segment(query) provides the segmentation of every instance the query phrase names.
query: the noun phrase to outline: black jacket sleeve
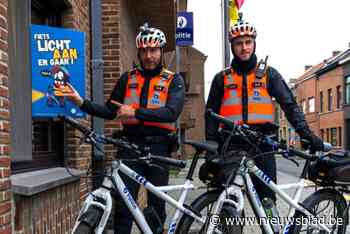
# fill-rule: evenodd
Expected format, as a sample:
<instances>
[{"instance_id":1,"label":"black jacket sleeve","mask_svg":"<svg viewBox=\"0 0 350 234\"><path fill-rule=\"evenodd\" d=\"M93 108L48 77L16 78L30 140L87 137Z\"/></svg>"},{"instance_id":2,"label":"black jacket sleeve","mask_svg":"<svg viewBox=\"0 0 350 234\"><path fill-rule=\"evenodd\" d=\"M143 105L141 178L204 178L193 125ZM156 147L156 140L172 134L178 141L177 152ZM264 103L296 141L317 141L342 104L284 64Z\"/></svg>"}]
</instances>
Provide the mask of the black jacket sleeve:
<instances>
[{"instance_id":1,"label":"black jacket sleeve","mask_svg":"<svg viewBox=\"0 0 350 234\"><path fill-rule=\"evenodd\" d=\"M128 73L124 73L120 78L116 84L109 98L105 104L106 105L102 105L94 103L88 100L85 100L80 108L83 111L91 115L106 119L114 119L116 116L116 112L118 109L118 107L111 103L111 100L114 100L118 102L123 103L127 82L128 77Z\"/></svg>"},{"instance_id":2,"label":"black jacket sleeve","mask_svg":"<svg viewBox=\"0 0 350 234\"><path fill-rule=\"evenodd\" d=\"M154 109L140 108L136 110L135 115L136 118L142 121L166 122L173 122L177 120L183 109L185 93L184 82L180 75L175 74L173 79L170 84L169 89L168 98L165 106L160 108Z\"/></svg>"},{"instance_id":3,"label":"black jacket sleeve","mask_svg":"<svg viewBox=\"0 0 350 234\"><path fill-rule=\"evenodd\" d=\"M222 77L222 73L217 73L212 82L207 102L206 106L206 110L210 109L216 113L219 113L222 99L224 91L224 85ZM217 140L217 133L219 126L219 124L214 120L205 116L205 120L206 138L208 140Z\"/></svg>"},{"instance_id":4,"label":"black jacket sleeve","mask_svg":"<svg viewBox=\"0 0 350 234\"><path fill-rule=\"evenodd\" d=\"M310 136L311 132L308 125L304 115L297 103L290 89L280 74L275 68L269 67L268 71L268 91L271 97L275 97L276 101L280 104L280 106L284 112L287 119L289 121L301 138L306 138Z\"/></svg>"}]
</instances>

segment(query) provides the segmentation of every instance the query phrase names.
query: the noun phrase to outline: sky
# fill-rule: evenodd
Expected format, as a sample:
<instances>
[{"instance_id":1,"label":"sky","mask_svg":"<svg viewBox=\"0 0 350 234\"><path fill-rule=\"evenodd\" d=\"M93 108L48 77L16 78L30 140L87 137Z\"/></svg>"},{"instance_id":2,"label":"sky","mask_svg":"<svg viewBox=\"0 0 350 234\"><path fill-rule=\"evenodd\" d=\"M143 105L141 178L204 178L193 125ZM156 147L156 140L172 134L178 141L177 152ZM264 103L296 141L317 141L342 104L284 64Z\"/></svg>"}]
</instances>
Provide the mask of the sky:
<instances>
[{"instance_id":1,"label":"sky","mask_svg":"<svg viewBox=\"0 0 350 234\"><path fill-rule=\"evenodd\" d=\"M346 0L334 0L330 1L322 0L245 0L241 9L244 19L254 24L257 29L257 45L256 52L259 59L269 56L268 63L279 71L287 81L291 78L297 78L303 74L305 65L314 65L328 58L332 55L332 51L338 50L343 51L349 47L350 39L350 16L349 12L350 6L350 1ZM222 39L221 0L188 0L188 11L192 11L194 15L194 47L198 49L208 56L205 65L205 83L206 97L209 91L211 81L216 73L223 69L222 56Z\"/></svg>"}]
</instances>

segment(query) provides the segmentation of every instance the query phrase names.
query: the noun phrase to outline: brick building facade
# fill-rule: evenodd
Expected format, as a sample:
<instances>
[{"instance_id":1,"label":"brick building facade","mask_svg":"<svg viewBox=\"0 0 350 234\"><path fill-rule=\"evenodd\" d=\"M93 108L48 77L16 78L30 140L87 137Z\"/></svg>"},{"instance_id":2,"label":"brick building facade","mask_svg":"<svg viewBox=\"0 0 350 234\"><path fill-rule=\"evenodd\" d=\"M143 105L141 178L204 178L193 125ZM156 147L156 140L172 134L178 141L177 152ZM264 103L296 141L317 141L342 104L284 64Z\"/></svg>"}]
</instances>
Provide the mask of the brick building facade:
<instances>
[{"instance_id":1,"label":"brick building facade","mask_svg":"<svg viewBox=\"0 0 350 234\"><path fill-rule=\"evenodd\" d=\"M108 98L121 73L132 68L133 62L137 62L134 38L140 25L147 21L153 26L161 28L166 32L168 39L167 52L176 49L174 40L176 7L174 1L120 0L98 0L94 1L82 0L63 0L59 1L47 0L0 0L0 180L0 233L69 233L73 225L81 203L88 190L92 188L92 180L80 176L92 163L93 149L87 144L79 145L79 132L66 125L58 119L31 119L31 80L27 78L31 68L30 59L30 42L29 31L31 23L73 29L85 33L86 98L95 99L94 93L99 82L103 88L101 96L102 102ZM101 61L95 61L94 57L96 42L96 25L101 31L101 42L99 46L102 54ZM103 121L104 134L109 135L120 126L116 121ZM100 25L92 20L95 10L93 4L100 3ZM95 126L90 116L79 121L87 126ZM115 149L109 146L104 149L109 159L115 153ZM76 169L71 171L78 176L73 178L65 169L65 165ZM103 71L101 79L92 75L99 69ZM102 67L97 65L102 61Z\"/></svg>"},{"instance_id":2,"label":"brick building facade","mask_svg":"<svg viewBox=\"0 0 350 234\"><path fill-rule=\"evenodd\" d=\"M350 136L347 120L349 117L348 100L350 96L350 87L346 82L350 74L349 65L350 49L341 52L335 51L331 57L316 65L312 66L306 66L305 73L296 80L294 88L296 99L300 107L303 111L306 119L312 131L317 135L321 137L324 141L332 143L333 146L339 148L349 148ZM280 135L285 136L284 129L287 123L283 121L280 130Z\"/></svg>"},{"instance_id":3,"label":"brick building facade","mask_svg":"<svg viewBox=\"0 0 350 234\"><path fill-rule=\"evenodd\" d=\"M204 66L207 56L206 56L198 50L193 47L184 47L180 49L181 58L180 63L180 72L185 82L185 100L184 109L180 117L181 136L183 140L187 139L196 140L205 140L205 129L204 118L205 108L204 85ZM175 52L168 52L165 57L165 61L168 67L172 70L176 70ZM193 155L194 152L192 147L185 144L181 154L183 157Z\"/></svg>"}]
</instances>

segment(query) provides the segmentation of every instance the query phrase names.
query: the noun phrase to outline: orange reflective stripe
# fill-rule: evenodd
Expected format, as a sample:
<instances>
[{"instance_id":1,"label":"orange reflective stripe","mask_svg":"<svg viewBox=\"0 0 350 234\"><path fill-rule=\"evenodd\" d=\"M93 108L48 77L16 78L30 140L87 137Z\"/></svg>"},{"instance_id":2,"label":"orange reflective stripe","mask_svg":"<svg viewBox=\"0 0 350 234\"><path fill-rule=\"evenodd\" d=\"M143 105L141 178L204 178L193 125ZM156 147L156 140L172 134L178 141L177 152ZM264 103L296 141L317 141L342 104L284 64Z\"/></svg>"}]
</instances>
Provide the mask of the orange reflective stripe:
<instances>
[{"instance_id":1,"label":"orange reflective stripe","mask_svg":"<svg viewBox=\"0 0 350 234\"><path fill-rule=\"evenodd\" d=\"M176 125L173 123L167 123L151 122L144 122L143 121L144 125L149 126L153 126L163 128L168 130L175 131L176 129Z\"/></svg>"},{"instance_id":2,"label":"orange reflective stripe","mask_svg":"<svg viewBox=\"0 0 350 234\"><path fill-rule=\"evenodd\" d=\"M274 113L274 109L273 105L269 104L256 104L252 105L248 105L248 115L249 113L262 114L272 114Z\"/></svg>"},{"instance_id":3,"label":"orange reflective stripe","mask_svg":"<svg viewBox=\"0 0 350 234\"><path fill-rule=\"evenodd\" d=\"M220 115L226 116L237 115L241 115L242 113L242 105L232 105L230 106L226 106L221 108L219 114L220 112Z\"/></svg>"}]
</instances>

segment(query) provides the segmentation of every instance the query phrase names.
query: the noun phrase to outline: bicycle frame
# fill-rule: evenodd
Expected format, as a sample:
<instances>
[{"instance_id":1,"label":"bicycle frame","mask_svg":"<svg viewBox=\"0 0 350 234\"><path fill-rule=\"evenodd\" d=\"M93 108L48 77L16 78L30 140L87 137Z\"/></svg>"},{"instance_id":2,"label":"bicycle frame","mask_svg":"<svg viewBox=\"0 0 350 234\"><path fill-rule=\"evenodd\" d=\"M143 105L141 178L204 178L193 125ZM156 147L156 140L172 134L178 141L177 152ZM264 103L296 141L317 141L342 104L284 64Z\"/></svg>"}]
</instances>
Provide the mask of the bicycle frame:
<instances>
[{"instance_id":1,"label":"bicycle frame","mask_svg":"<svg viewBox=\"0 0 350 234\"><path fill-rule=\"evenodd\" d=\"M171 234L175 232L181 212L193 217L197 222L205 223L205 219L198 216L184 206L184 201L185 201L189 190L196 189L192 183L188 178L183 185L155 186L140 175L131 169L120 160L114 160L112 163L111 172L111 176L105 177L102 187L96 190L90 194L84 203L84 205L79 214L75 225L72 232L73 234L79 223L79 219L84 212L86 212L89 206L94 205L103 209L104 213L100 221L95 229L95 234L101 234L104 229L111 211L112 205L112 198L110 192L115 187L119 192L120 195L143 233L149 234L153 234L141 210L128 190L119 174L119 171L135 181L139 184L144 186L147 190L151 192L161 199L164 200L172 206L176 208L176 211L169 226L168 233ZM178 201L165 193L167 191L175 191L177 190L183 190ZM103 200L105 204L101 204L101 199Z\"/></svg>"},{"instance_id":2,"label":"bicycle frame","mask_svg":"<svg viewBox=\"0 0 350 234\"><path fill-rule=\"evenodd\" d=\"M289 205L290 209L287 217L290 218L294 215L295 209L310 217L315 218L313 214L300 205L299 202L303 190L306 186L304 176L296 183L280 185L275 184L272 179L256 166L253 160L243 157L239 169L236 173L233 185L230 186L226 191L224 190L220 196L217 203L214 207L213 214L220 214L221 209L224 202L230 202L226 195L233 195L237 197L237 202L231 201L231 204L235 205L238 213L241 213L244 207L244 203L242 189L244 187L257 214L256 213L258 219L266 221L261 222L265 233L272 234L274 233L271 226L267 221L267 217L261 201L254 187L250 174L253 174L263 182ZM218 232L215 229L215 225L210 222L208 225L207 234ZM291 188L297 188L293 198L283 191L285 189L289 189ZM287 223L283 228L283 233L287 234L290 227L291 223ZM317 224L318 227L330 233L330 230L323 224Z\"/></svg>"}]
</instances>

